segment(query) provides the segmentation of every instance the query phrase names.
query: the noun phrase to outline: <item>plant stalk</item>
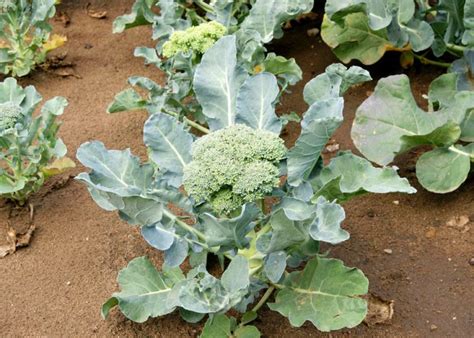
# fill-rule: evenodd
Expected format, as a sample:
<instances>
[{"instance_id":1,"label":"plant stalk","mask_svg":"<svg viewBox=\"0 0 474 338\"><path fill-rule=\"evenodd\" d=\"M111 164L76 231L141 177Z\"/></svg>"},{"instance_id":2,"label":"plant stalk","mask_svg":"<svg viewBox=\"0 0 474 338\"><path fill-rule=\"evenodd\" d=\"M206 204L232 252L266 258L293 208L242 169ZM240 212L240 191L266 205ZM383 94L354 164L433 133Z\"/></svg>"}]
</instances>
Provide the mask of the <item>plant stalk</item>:
<instances>
[{"instance_id":1,"label":"plant stalk","mask_svg":"<svg viewBox=\"0 0 474 338\"><path fill-rule=\"evenodd\" d=\"M432 60L427 58L423 56L418 55L414 53L413 52L414 57L419 60L422 64L431 65L447 68L448 68L452 65L449 63L447 63L439 61Z\"/></svg>"},{"instance_id":2,"label":"plant stalk","mask_svg":"<svg viewBox=\"0 0 474 338\"><path fill-rule=\"evenodd\" d=\"M274 286L270 286L266 291L262 297L257 304L253 307L251 311L253 312L257 312L267 301L268 299L272 294L275 289L275 287Z\"/></svg>"}]
</instances>

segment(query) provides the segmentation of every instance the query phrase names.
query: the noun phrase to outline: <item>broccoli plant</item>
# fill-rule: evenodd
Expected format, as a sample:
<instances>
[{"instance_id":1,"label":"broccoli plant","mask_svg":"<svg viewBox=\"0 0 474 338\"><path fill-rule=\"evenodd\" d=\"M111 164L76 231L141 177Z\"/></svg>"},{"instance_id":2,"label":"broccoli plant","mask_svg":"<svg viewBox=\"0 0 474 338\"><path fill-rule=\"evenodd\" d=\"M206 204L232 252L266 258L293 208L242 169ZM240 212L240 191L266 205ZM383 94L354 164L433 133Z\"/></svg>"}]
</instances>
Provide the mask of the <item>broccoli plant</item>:
<instances>
[{"instance_id":1,"label":"broccoli plant","mask_svg":"<svg viewBox=\"0 0 474 338\"><path fill-rule=\"evenodd\" d=\"M55 121L57 117L62 114L67 104L66 98L56 97L46 102L43 106L39 116L33 118L33 113L42 99L35 89L31 86L24 88L18 86L16 80L12 78L8 78L0 84L0 160L2 164L0 171L0 196L13 201L20 205L24 205L30 194L37 191L43 184L45 179L62 171L74 166L74 162L65 156L67 151L66 147L61 139L56 136L60 125Z\"/></svg>"},{"instance_id":2,"label":"broccoli plant","mask_svg":"<svg viewBox=\"0 0 474 338\"><path fill-rule=\"evenodd\" d=\"M186 117L203 122L202 110L195 97L192 83L196 67L201 61L202 54L225 34L235 34L237 38L238 62L250 75L264 71L272 73L277 76L279 84L284 89L302 79L302 73L294 59L289 59L266 52L264 45L283 35L282 26L285 21L312 10L314 0L284 1L277 0L237 1L212 1L208 3L201 1L147 1L137 0L132 9L132 13L117 18L114 23L114 32L121 32L125 29L144 24L153 25L153 38L158 40L156 48L138 47L135 51L135 56L144 58L146 63L154 65L166 73L167 79L163 87L149 79L141 77L129 77L129 84L149 93L147 97L143 97L133 87L118 93L108 108L110 113L146 108L150 114L162 112L181 118ZM152 10L155 5L160 8L159 15ZM199 13L206 14L199 17Z\"/></svg>"},{"instance_id":3,"label":"broccoli plant","mask_svg":"<svg viewBox=\"0 0 474 338\"><path fill-rule=\"evenodd\" d=\"M65 37L57 35L49 36L52 28L47 21L55 15L55 0L44 0L40 1L22 0L15 1L11 0L5 0L0 3L0 72L4 74L10 74L16 77L21 77L26 75L38 65L44 62L48 53L53 50L63 45L66 40Z\"/></svg>"},{"instance_id":4,"label":"broccoli plant","mask_svg":"<svg viewBox=\"0 0 474 338\"><path fill-rule=\"evenodd\" d=\"M442 75L433 81L430 86L428 96L429 113L419 108L411 92L409 78L404 75L397 75L380 80L373 94L358 108L352 130L352 137L357 148L370 160L382 165L392 162L396 155L406 152L415 147L424 146L433 148L419 157L416 164L416 174L421 185L429 191L437 193L447 193L456 190L468 177L474 157L474 91L472 91L472 66L473 54L468 52L465 61L454 63L452 73Z\"/></svg>"},{"instance_id":5,"label":"broccoli plant","mask_svg":"<svg viewBox=\"0 0 474 338\"><path fill-rule=\"evenodd\" d=\"M193 87L207 123L200 131L202 138L192 134L188 120L181 121L167 114L157 113L151 115L144 126L144 142L148 149L149 160L143 163L128 150L109 150L98 141L84 143L78 150L77 158L92 171L78 175L77 179L85 183L94 201L101 207L110 211L116 210L124 221L140 227L142 236L150 245L164 253L164 264L159 270L145 257L133 259L117 278L121 288L103 305L102 313L105 318L116 305L127 318L139 323L178 310L184 320L195 323L209 315L201 337L232 336L260 337L257 327L249 325L257 316L258 310L274 297L269 307L287 317L292 325L299 327L308 320L323 332L356 326L365 318L368 303L362 296L367 293L368 281L360 270L347 267L339 260L320 253L320 243L337 244L349 239L349 233L340 227L346 215L338 202L363 193L415 192L406 179L400 178L394 167L374 168L367 160L344 151L324 166L321 153L330 137L343 121L343 94L351 85L370 80L370 74L358 67L345 68L342 64L334 65L305 85L305 100L310 106L302 122L302 132L294 147L287 149L279 136L283 123L275 113L275 102L280 93L276 76L267 72L250 75L236 63L236 36L224 36L206 51L195 71ZM222 272L209 273L209 255L217 256ZM191 269L185 273L180 266L187 258ZM243 314L236 318L225 314L232 309Z\"/></svg>"},{"instance_id":6,"label":"broccoli plant","mask_svg":"<svg viewBox=\"0 0 474 338\"><path fill-rule=\"evenodd\" d=\"M389 0L383 1L361 0L327 0L325 9L326 13L322 27L321 35L323 39L333 50L337 57L345 63L356 59L367 65L373 64L382 58L386 51L398 51L403 53L401 59L403 65L411 65L416 58L422 62L449 67L448 63L427 59L426 54L431 50L436 57L440 57L447 53L460 57L464 51L474 47L474 0L439 0L435 1L419 0Z\"/></svg>"}]
</instances>

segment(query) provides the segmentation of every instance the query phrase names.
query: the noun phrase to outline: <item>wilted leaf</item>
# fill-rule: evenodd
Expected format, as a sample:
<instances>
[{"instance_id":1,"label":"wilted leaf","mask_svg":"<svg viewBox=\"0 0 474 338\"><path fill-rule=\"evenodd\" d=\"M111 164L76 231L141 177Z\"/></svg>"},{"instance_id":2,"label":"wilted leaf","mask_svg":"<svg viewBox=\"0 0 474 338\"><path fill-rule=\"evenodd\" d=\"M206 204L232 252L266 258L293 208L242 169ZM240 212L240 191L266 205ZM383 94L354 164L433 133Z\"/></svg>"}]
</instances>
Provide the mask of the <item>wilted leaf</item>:
<instances>
[{"instance_id":1,"label":"wilted leaf","mask_svg":"<svg viewBox=\"0 0 474 338\"><path fill-rule=\"evenodd\" d=\"M64 157L57 159L47 166L42 168L42 172L44 173L46 177L49 177L63 173L68 170L75 167L76 166L74 161L68 157Z\"/></svg>"}]
</instances>

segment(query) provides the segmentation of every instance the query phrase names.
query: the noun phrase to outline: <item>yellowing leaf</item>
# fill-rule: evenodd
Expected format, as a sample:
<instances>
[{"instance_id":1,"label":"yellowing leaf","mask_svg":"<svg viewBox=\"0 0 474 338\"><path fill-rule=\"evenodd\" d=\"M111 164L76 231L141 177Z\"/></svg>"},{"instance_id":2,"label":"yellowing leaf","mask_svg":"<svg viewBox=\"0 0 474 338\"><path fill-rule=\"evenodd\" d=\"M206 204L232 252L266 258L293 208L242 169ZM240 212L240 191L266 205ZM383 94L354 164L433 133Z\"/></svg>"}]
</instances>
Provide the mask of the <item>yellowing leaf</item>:
<instances>
[{"instance_id":1,"label":"yellowing leaf","mask_svg":"<svg viewBox=\"0 0 474 338\"><path fill-rule=\"evenodd\" d=\"M56 34L53 34L52 36L43 46L44 51L47 53L64 45L67 40L67 37L65 36L60 35Z\"/></svg>"},{"instance_id":2,"label":"yellowing leaf","mask_svg":"<svg viewBox=\"0 0 474 338\"><path fill-rule=\"evenodd\" d=\"M256 65L254 68L254 73L256 74L260 73L264 70L263 66L259 64L260 65Z\"/></svg>"},{"instance_id":3,"label":"yellowing leaf","mask_svg":"<svg viewBox=\"0 0 474 338\"><path fill-rule=\"evenodd\" d=\"M66 171L66 170L76 167L75 162L68 157L63 157L59 159L56 159L54 162L47 166L42 168L42 170L43 174L47 177L49 177L60 174Z\"/></svg>"}]
</instances>

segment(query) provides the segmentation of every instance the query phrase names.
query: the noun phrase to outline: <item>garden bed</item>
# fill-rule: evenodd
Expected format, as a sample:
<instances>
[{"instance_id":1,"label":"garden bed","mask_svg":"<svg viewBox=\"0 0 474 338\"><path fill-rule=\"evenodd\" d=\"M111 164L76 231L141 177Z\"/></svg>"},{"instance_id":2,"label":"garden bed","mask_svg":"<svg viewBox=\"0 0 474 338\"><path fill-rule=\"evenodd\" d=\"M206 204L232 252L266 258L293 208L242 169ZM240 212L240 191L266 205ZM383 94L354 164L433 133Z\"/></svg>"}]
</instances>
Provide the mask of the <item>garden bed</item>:
<instances>
[{"instance_id":1,"label":"garden bed","mask_svg":"<svg viewBox=\"0 0 474 338\"><path fill-rule=\"evenodd\" d=\"M161 262L161 256L143 241L139 231L122 222L112 213L107 213L97 207L84 186L68 177L84 170L79 166L75 170L52 180L34 197L36 230L31 245L0 261L0 295L0 328L3 336L151 336L178 337L197 336L203 324L186 324L176 314L141 324L132 323L115 310L106 322L100 316L100 306L117 288L115 281L117 273L133 258L146 255L156 262ZM358 266L370 279L370 293L395 302L395 314L390 324L369 327L363 324L354 329L335 332L331 336L424 336L430 333L439 336L468 336L474 325L474 291L473 287L474 268L469 262L474 255L474 196L473 177L454 193L443 195L430 194L417 184L413 170L416 151L397 160L401 175L407 177L420 192L413 195L367 195L352 200L345 205L347 216L343 226L351 233L352 240L331 249L330 256L343 259L348 266ZM96 0L92 5L107 11L107 19L90 18L85 11L86 1L66 1L58 8L69 15L71 22L66 28L59 22L55 23L57 30L68 36L68 43L62 50L68 52L67 60L75 64L74 72L77 76L64 77L40 71L21 80L22 85L33 84L46 99L58 95L66 96L70 104L62 119L64 123L60 133L72 156L81 143L94 139L102 140L109 149L131 148L135 154L146 156L142 138L142 127L147 115L146 111L109 115L104 112L115 94L125 87L127 78L132 75L144 75L158 82L162 79L154 67L144 67L141 59L133 57L133 49L139 45L153 46L147 27L130 30L117 36L111 33L111 19L128 11L133 1L116 0L111 4ZM305 22L290 30L270 48L287 57L294 57L303 70L305 78L284 97L278 112L303 112L306 108L302 96L303 85L337 60L319 37L309 37L306 32L318 22ZM264 308L256 324L264 336L275 337L325 336L310 324L296 330L276 313ZM345 121L333 140L342 149L355 150L350 137L350 129L355 110L373 89L376 80L349 91L346 95ZM438 69L424 66L423 71L414 68L408 71L419 104L424 105L422 95L427 92L429 83L441 73ZM375 79L400 72L397 60L388 57L369 70ZM282 134L290 146L299 134L298 124L291 122ZM466 215L472 221L460 227L452 226L450 219ZM5 206L0 216L3 224L7 221L8 211Z\"/></svg>"}]
</instances>

